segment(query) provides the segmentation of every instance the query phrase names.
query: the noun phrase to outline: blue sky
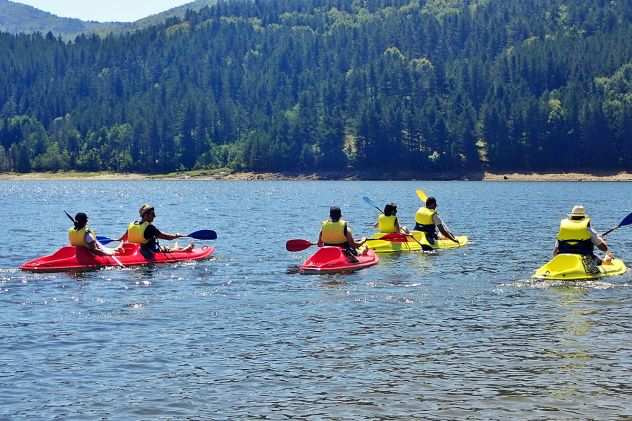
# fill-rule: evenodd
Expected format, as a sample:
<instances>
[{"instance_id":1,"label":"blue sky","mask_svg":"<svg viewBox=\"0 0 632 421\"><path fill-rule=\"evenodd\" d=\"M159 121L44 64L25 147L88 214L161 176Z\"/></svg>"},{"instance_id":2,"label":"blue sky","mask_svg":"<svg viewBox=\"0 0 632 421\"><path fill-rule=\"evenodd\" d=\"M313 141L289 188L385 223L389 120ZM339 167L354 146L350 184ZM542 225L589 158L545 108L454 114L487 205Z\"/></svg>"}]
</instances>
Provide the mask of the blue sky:
<instances>
[{"instance_id":1,"label":"blue sky","mask_svg":"<svg viewBox=\"0 0 632 421\"><path fill-rule=\"evenodd\" d=\"M84 20L103 21L133 21L189 2L192 0L12 0L20 3L27 4L59 16L77 18Z\"/></svg>"}]
</instances>

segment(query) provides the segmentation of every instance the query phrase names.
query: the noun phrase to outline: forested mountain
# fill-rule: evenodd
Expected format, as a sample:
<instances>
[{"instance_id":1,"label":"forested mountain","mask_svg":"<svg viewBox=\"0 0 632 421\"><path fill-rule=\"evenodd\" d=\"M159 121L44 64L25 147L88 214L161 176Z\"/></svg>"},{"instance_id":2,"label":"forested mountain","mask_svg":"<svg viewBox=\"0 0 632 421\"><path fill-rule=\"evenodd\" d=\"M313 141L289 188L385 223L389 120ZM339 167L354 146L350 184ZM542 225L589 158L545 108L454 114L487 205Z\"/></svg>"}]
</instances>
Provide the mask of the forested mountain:
<instances>
[{"instance_id":1,"label":"forested mountain","mask_svg":"<svg viewBox=\"0 0 632 421\"><path fill-rule=\"evenodd\" d=\"M131 25L123 23L113 23L87 22L79 19L59 17L31 6L6 0L0 0L0 31L12 33L32 33L39 32L44 33L51 32L65 39L73 39L77 34L91 32L104 33L128 29Z\"/></svg>"},{"instance_id":2,"label":"forested mountain","mask_svg":"<svg viewBox=\"0 0 632 421\"><path fill-rule=\"evenodd\" d=\"M74 43L64 43L52 36L0 34L0 169L21 171L67 169L163 172L182 169L222 167L255 170L302 171L344 170L413 171L421 175L454 172L468 173L483 170L632 170L632 9L632 2L607 0L238 0L220 3L146 29L114 37L79 36Z\"/></svg>"},{"instance_id":3,"label":"forested mountain","mask_svg":"<svg viewBox=\"0 0 632 421\"><path fill-rule=\"evenodd\" d=\"M197 11L205 7L210 6L217 2L214 0L196 0L189 3L187 3L181 6L175 7L166 11L140 19L132 23L131 29L136 30L145 28L162 23L169 18L184 18L188 10Z\"/></svg>"}]
</instances>

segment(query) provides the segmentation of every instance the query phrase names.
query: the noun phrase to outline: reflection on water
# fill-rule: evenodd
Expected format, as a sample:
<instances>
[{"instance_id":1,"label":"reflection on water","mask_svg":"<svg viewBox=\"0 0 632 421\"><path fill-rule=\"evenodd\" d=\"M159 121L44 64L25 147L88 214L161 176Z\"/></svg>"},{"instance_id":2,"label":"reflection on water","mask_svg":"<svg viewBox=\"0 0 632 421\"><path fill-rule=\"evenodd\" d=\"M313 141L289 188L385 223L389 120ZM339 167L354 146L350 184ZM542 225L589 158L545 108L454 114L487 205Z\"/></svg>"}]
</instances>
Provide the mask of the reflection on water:
<instances>
[{"instance_id":1,"label":"reflection on water","mask_svg":"<svg viewBox=\"0 0 632 421\"><path fill-rule=\"evenodd\" d=\"M0 182L0 235L8 239L0 254L0 418L250 419L254 418L429 419L606 419L632 416L627 397L632 357L629 318L632 295L629 275L581 283L532 281L529 276L548 258L559 219L581 198L600 229L620 221L617 210L629 208L629 184L565 183L396 182L221 182L193 181L93 182L41 182ZM297 267L311 252L287 253L284 248L287 238L314 238L331 204L339 204L358 237L371 234L376 214L360 198L365 195L397 201L401 223L410 226L419 203L414 191L419 187L439 198L441 215L455 232L469 235L473 243L464 248L433 253L383 254L379 265L347 275L302 276ZM15 269L23 260L49 253L64 242L67 220L61 209L86 211L98 232L114 237L124 229L144 201L157 206L157 226L166 231L217 230L216 258L203 262L67 274L26 274ZM608 239L618 256L632 261L632 230L620 229ZM586 198L609 197L608 202Z\"/></svg>"},{"instance_id":2,"label":"reflection on water","mask_svg":"<svg viewBox=\"0 0 632 421\"><path fill-rule=\"evenodd\" d=\"M591 359L590 349L583 341L590 331L591 327L590 320L585 317L586 308L581 304L588 291L584 285L571 285L567 283L554 286L549 290L559 297L561 309L566 311L561 320L560 336L557 348L549 351L553 357L559 359L560 369L560 375L564 376L566 380L563 384L551 388L551 395L558 399L570 398L578 394L578 384L581 379L584 370Z\"/></svg>"}]
</instances>

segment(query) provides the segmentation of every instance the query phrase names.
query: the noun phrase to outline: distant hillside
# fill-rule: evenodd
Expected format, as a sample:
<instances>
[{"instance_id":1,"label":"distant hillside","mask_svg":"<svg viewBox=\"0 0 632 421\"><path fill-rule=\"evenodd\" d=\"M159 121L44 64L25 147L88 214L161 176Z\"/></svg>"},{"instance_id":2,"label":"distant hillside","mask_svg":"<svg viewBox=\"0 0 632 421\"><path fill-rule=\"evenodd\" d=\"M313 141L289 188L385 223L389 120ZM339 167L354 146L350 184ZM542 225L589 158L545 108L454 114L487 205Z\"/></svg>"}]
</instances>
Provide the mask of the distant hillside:
<instances>
[{"instance_id":1,"label":"distant hillside","mask_svg":"<svg viewBox=\"0 0 632 421\"><path fill-rule=\"evenodd\" d=\"M217 0L197 0L178 7L173 8L163 12L143 18L133 23L119 22L99 22L85 21L78 19L60 17L27 5L6 0L0 0L0 31L12 33L31 33L40 32L44 34L51 32L67 40L74 39L78 34L95 33L102 35L113 32L133 31L161 23L170 18L184 18L187 10L198 11L207 6L213 5Z\"/></svg>"},{"instance_id":2,"label":"distant hillside","mask_svg":"<svg viewBox=\"0 0 632 421\"><path fill-rule=\"evenodd\" d=\"M163 12L140 19L132 24L132 29L140 29L159 24L170 18L176 17L179 18L184 18L187 10L198 11L207 6L211 6L217 2L216 0L198 0L173 8Z\"/></svg>"},{"instance_id":3,"label":"distant hillside","mask_svg":"<svg viewBox=\"0 0 632 421\"><path fill-rule=\"evenodd\" d=\"M79 19L67 18L57 16L30 6L6 0L0 0L0 31L12 33L32 33L36 32L47 33L50 31L56 35L60 35L65 39L72 39L77 35L81 33L94 32L109 32L115 30L124 30L131 25L124 23L110 23L86 22Z\"/></svg>"}]
</instances>

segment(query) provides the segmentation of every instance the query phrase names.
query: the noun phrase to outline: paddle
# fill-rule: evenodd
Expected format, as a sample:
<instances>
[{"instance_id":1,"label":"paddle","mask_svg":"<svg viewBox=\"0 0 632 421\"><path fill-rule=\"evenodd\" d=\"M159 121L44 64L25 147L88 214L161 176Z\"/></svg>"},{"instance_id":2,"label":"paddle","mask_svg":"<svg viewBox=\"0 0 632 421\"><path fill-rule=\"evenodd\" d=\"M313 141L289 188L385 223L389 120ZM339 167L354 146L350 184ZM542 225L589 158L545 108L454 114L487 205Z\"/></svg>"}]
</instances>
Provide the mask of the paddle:
<instances>
[{"instance_id":1,"label":"paddle","mask_svg":"<svg viewBox=\"0 0 632 421\"><path fill-rule=\"evenodd\" d=\"M616 226L610 229L604 233L603 232L602 237L605 237L606 235L619 228L625 226L632 224L632 213L630 213Z\"/></svg>"},{"instance_id":2,"label":"paddle","mask_svg":"<svg viewBox=\"0 0 632 421\"><path fill-rule=\"evenodd\" d=\"M212 230L199 230L183 236L181 237L186 237L193 238L199 240L213 240L217 239L217 233ZM101 244L107 244L111 242L118 241L104 236L98 236L97 238Z\"/></svg>"},{"instance_id":3,"label":"paddle","mask_svg":"<svg viewBox=\"0 0 632 421\"><path fill-rule=\"evenodd\" d=\"M376 209L382 214L384 214L384 213L371 199L366 196L363 196L363 200L368 204ZM425 246L420 242L412 235L404 232L400 229L400 232L405 235L411 238L420 246L422 250L426 250L429 246Z\"/></svg>"},{"instance_id":4,"label":"paddle","mask_svg":"<svg viewBox=\"0 0 632 421\"><path fill-rule=\"evenodd\" d=\"M116 256L112 255L107 255L110 257L115 261L115 263L121 267L125 267L125 266ZM76 224L76 222L74 218L66 211L64 209L64 212L69 219L74 223L72 224ZM96 240L100 243L103 244L99 239L100 238L108 238L106 237L101 237L97 236Z\"/></svg>"},{"instance_id":5,"label":"paddle","mask_svg":"<svg viewBox=\"0 0 632 421\"><path fill-rule=\"evenodd\" d=\"M215 231L211 230L200 230L193 232L183 237L187 237L199 240L213 240L217 239L217 234Z\"/></svg>"},{"instance_id":6,"label":"paddle","mask_svg":"<svg viewBox=\"0 0 632 421\"><path fill-rule=\"evenodd\" d=\"M425 203L428 197L424 191L419 189L417 189L416 192L417 195L420 200L421 201Z\"/></svg>"},{"instance_id":7,"label":"paddle","mask_svg":"<svg viewBox=\"0 0 632 421\"><path fill-rule=\"evenodd\" d=\"M292 252L297 252L302 251L314 245L318 245L315 243L311 243L310 241L302 239L291 239L286 242L286 250Z\"/></svg>"},{"instance_id":8,"label":"paddle","mask_svg":"<svg viewBox=\"0 0 632 421\"><path fill-rule=\"evenodd\" d=\"M363 200L368 204L378 210L378 212L383 213L382 209L377 206L371 199L366 196L363 196Z\"/></svg>"},{"instance_id":9,"label":"paddle","mask_svg":"<svg viewBox=\"0 0 632 421\"><path fill-rule=\"evenodd\" d=\"M120 240L115 240L105 236L97 236L97 241L98 241L103 245L105 245L111 242L115 242Z\"/></svg>"},{"instance_id":10,"label":"paddle","mask_svg":"<svg viewBox=\"0 0 632 421\"><path fill-rule=\"evenodd\" d=\"M68 218L72 221L73 224L76 224L76 222L74 218L66 211L64 209L64 212Z\"/></svg>"}]
</instances>

